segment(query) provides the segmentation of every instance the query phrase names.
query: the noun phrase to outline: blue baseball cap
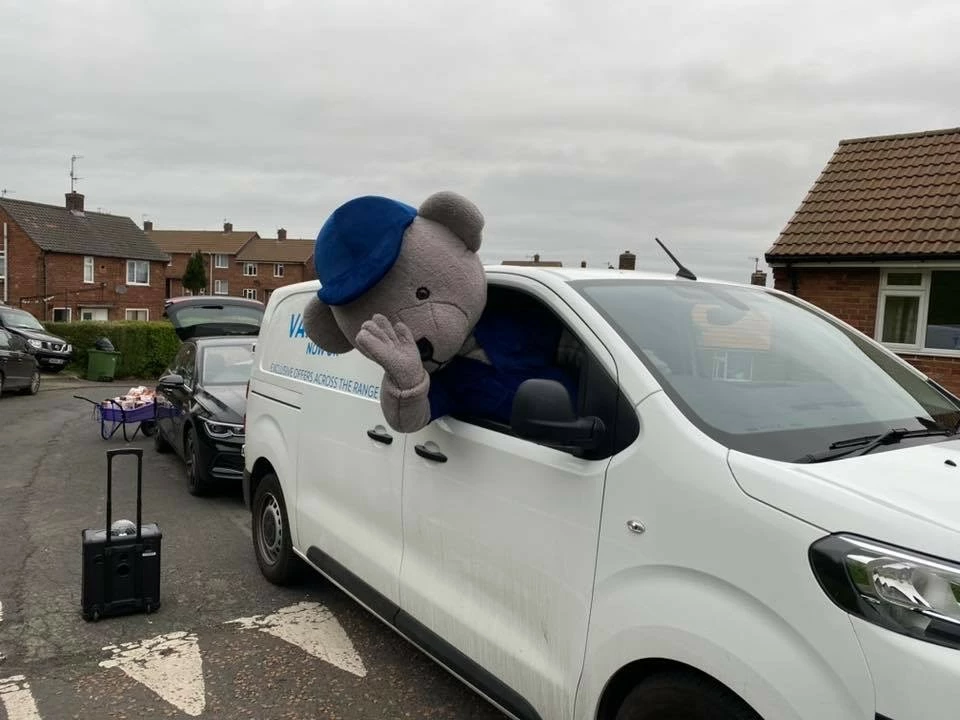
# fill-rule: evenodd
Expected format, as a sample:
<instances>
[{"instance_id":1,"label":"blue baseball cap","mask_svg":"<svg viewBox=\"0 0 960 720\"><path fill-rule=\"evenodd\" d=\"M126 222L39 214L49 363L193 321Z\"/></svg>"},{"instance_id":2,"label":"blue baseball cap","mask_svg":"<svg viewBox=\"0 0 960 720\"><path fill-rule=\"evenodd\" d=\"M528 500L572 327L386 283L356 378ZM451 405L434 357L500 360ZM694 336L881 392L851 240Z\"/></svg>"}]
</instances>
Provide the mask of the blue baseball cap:
<instances>
[{"instance_id":1,"label":"blue baseball cap","mask_svg":"<svg viewBox=\"0 0 960 720\"><path fill-rule=\"evenodd\" d=\"M360 296L382 279L394 264L400 252L404 232L418 214L415 208L391 199L377 196L364 196L349 201L337 208L323 225L315 242L314 260L316 275L322 284L317 297L327 305L340 305L348 303Z\"/></svg>"}]
</instances>

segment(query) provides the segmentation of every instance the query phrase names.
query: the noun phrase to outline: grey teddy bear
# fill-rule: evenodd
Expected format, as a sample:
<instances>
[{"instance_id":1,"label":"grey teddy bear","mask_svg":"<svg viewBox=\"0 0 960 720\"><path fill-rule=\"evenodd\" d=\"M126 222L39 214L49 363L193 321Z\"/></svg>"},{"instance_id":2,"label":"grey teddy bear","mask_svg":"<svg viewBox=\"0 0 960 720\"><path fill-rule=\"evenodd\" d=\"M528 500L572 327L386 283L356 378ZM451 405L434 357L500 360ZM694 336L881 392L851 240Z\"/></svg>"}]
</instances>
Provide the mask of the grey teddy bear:
<instances>
[{"instance_id":1,"label":"grey teddy bear","mask_svg":"<svg viewBox=\"0 0 960 720\"><path fill-rule=\"evenodd\" d=\"M556 368L554 363L562 329L553 317L530 308L518 313L508 308L485 314L487 287L484 269L478 254L485 220L476 205L456 193L446 191L433 194L417 208L386 198L366 195L343 204L331 214L316 237L314 263L321 288L304 311L304 327L309 339L328 352L339 354L356 349L384 369L380 404L387 423L399 433L416 432L438 417L457 413L509 423L513 398L521 382L532 377L558 379L574 394L573 382Z\"/></svg>"}]
</instances>

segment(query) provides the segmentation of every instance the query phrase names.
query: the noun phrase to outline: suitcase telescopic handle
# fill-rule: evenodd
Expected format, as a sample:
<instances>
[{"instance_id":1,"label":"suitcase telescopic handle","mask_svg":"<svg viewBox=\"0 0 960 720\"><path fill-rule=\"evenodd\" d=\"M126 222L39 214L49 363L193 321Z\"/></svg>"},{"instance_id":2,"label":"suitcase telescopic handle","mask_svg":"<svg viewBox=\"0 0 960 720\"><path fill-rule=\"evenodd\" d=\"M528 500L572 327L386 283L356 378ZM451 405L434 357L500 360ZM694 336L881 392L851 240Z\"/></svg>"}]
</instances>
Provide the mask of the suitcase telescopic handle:
<instances>
[{"instance_id":1,"label":"suitcase telescopic handle","mask_svg":"<svg viewBox=\"0 0 960 720\"><path fill-rule=\"evenodd\" d=\"M136 534L137 542L141 542L142 506L142 458L143 452L141 448L119 448L106 450L107 458L107 493L106 516L106 544L111 543L112 505L113 461L119 455L134 455L137 459L137 494L136 501L137 505Z\"/></svg>"}]
</instances>

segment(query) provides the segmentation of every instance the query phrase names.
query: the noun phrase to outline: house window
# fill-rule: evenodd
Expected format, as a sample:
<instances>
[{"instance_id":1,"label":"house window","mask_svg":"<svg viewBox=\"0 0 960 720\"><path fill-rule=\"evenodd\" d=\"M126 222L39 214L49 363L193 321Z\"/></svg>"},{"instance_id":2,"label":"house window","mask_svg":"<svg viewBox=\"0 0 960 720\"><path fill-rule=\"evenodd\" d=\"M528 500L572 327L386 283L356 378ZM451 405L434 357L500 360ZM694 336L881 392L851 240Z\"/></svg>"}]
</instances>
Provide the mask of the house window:
<instances>
[{"instance_id":1,"label":"house window","mask_svg":"<svg viewBox=\"0 0 960 720\"><path fill-rule=\"evenodd\" d=\"M960 352L960 270L896 271L883 272L880 287L877 326L877 336L879 340L897 350L923 350Z\"/></svg>"},{"instance_id":2,"label":"house window","mask_svg":"<svg viewBox=\"0 0 960 720\"><path fill-rule=\"evenodd\" d=\"M255 300L257 299L257 289L243 289L243 298Z\"/></svg>"},{"instance_id":3,"label":"house window","mask_svg":"<svg viewBox=\"0 0 960 720\"><path fill-rule=\"evenodd\" d=\"M0 249L0 279L6 280L6 262L5 253Z\"/></svg>"},{"instance_id":4,"label":"house window","mask_svg":"<svg viewBox=\"0 0 960 720\"><path fill-rule=\"evenodd\" d=\"M109 320L109 313L107 308L80 308L81 321L88 321L105 322Z\"/></svg>"},{"instance_id":5,"label":"house window","mask_svg":"<svg viewBox=\"0 0 960 720\"><path fill-rule=\"evenodd\" d=\"M281 263L275 263L274 266L274 277L279 278L284 277L284 265Z\"/></svg>"},{"instance_id":6,"label":"house window","mask_svg":"<svg viewBox=\"0 0 960 720\"><path fill-rule=\"evenodd\" d=\"M221 269L225 269L229 267L228 256L227 254L215 254L215 268Z\"/></svg>"},{"instance_id":7,"label":"house window","mask_svg":"<svg viewBox=\"0 0 960 720\"><path fill-rule=\"evenodd\" d=\"M67 307L55 307L53 310L53 322L70 322L72 317L71 308Z\"/></svg>"},{"instance_id":8,"label":"house window","mask_svg":"<svg viewBox=\"0 0 960 720\"><path fill-rule=\"evenodd\" d=\"M130 321L149 321L149 313L148 309L125 309L125 320Z\"/></svg>"},{"instance_id":9,"label":"house window","mask_svg":"<svg viewBox=\"0 0 960 720\"><path fill-rule=\"evenodd\" d=\"M134 285L149 285L149 262L141 260L127 260L127 284Z\"/></svg>"},{"instance_id":10,"label":"house window","mask_svg":"<svg viewBox=\"0 0 960 720\"><path fill-rule=\"evenodd\" d=\"M94 283L94 257L90 256L85 256L83 259L83 283Z\"/></svg>"},{"instance_id":11,"label":"house window","mask_svg":"<svg viewBox=\"0 0 960 720\"><path fill-rule=\"evenodd\" d=\"M257 263L245 263L243 272L244 276L257 276Z\"/></svg>"},{"instance_id":12,"label":"house window","mask_svg":"<svg viewBox=\"0 0 960 720\"><path fill-rule=\"evenodd\" d=\"M214 294L219 295L224 295L228 294L228 281L222 280L214 280Z\"/></svg>"}]
</instances>

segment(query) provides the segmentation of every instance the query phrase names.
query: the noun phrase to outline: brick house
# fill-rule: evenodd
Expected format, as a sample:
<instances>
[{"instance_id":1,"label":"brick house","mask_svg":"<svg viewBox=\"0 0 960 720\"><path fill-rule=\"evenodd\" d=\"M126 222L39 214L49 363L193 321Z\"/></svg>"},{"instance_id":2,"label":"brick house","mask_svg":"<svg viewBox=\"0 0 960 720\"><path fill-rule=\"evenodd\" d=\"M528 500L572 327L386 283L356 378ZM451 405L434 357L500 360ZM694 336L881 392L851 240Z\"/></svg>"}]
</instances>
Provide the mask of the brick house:
<instances>
[{"instance_id":1,"label":"brick house","mask_svg":"<svg viewBox=\"0 0 960 720\"><path fill-rule=\"evenodd\" d=\"M163 307L165 267L169 259L130 218L103 213L84 211L84 195L70 191L63 206L0 198L0 256L0 297L6 304L21 307L43 321L105 320L137 320L160 319Z\"/></svg>"},{"instance_id":2,"label":"brick house","mask_svg":"<svg viewBox=\"0 0 960 720\"><path fill-rule=\"evenodd\" d=\"M237 254L237 263L240 274L240 295L265 302L269 300L270 294L278 287L316 278L313 263L313 256L315 241L311 239L288 239L286 230L282 228L277 231L277 238L255 238L245 245Z\"/></svg>"},{"instance_id":3,"label":"brick house","mask_svg":"<svg viewBox=\"0 0 960 720\"><path fill-rule=\"evenodd\" d=\"M256 231L235 231L231 223L225 222L222 231L172 230L154 230L152 221L145 221L144 231L158 247L171 257L170 265L166 268L165 297L173 297L189 294L182 285L182 278L189 259L198 249L205 258L207 280L206 295L240 295L241 269L237 261L237 253L250 242L259 237Z\"/></svg>"},{"instance_id":4,"label":"brick house","mask_svg":"<svg viewBox=\"0 0 960 720\"><path fill-rule=\"evenodd\" d=\"M842 140L798 209L764 257L773 270L775 287L814 303L882 343L954 393L960 393L960 128L906 134Z\"/></svg>"}]
</instances>

